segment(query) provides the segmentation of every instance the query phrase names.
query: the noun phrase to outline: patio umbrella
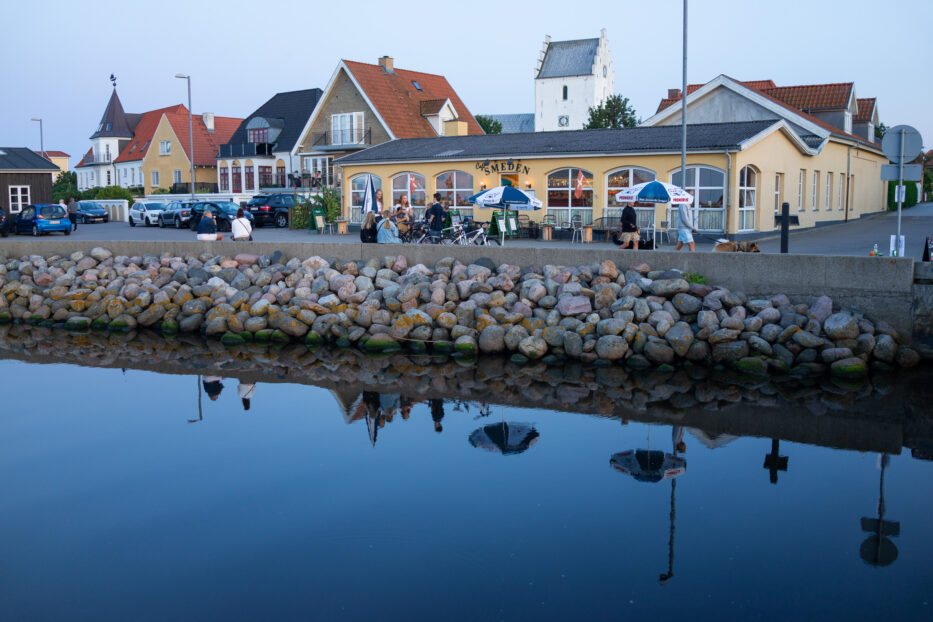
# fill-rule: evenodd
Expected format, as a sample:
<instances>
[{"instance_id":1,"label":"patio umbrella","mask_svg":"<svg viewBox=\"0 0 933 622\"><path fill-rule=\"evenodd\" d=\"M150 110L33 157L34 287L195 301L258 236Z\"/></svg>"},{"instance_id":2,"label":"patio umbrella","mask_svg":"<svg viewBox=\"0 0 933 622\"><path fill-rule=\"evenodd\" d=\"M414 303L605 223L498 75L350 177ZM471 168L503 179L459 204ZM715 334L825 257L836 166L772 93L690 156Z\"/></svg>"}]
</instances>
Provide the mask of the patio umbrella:
<instances>
[{"instance_id":1,"label":"patio umbrella","mask_svg":"<svg viewBox=\"0 0 933 622\"><path fill-rule=\"evenodd\" d=\"M372 175L368 175L364 190L362 206L362 211L363 215L369 212L377 212L378 208L376 198L376 191Z\"/></svg>"},{"instance_id":2,"label":"patio umbrella","mask_svg":"<svg viewBox=\"0 0 933 622\"><path fill-rule=\"evenodd\" d=\"M656 181L651 181L625 188L616 194L616 201L626 203L631 202L685 204L689 205L693 203L693 196L685 190L672 184Z\"/></svg>"},{"instance_id":3,"label":"patio umbrella","mask_svg":"<svg viewBox=\"0 0 933 622\"><path fill-rule=\"evenodd\" d=\"M686 466L686 460L677 456L658 450L637 449L616 453L611 456L610 465L615 469L621 472L632 476L638 481L650 482L655 483L667 479L677 477L685 472Z\"/></svg>"},{"instance_id":4,"label":"patio umbrella","mask_svg":"<svg viewBox=\"0 0 933 622\"><path fill-rule=\"evenodd\" d=\"M537 210L542 208L542 201L512 186L498 186L483 191L468 198L468 202L480 207L519 210Z\"/></svg>"},{"instance_id":5,"label":"patio umbrella","mask_svg":"<svg viewBox=\"0 0 933 622\"><path fill-rule=\"evenodd\" d=\"M469 437L469 441L473 447L477 447L493 452L498 452L504 455L520 454L530 448L539 439L539 434L532 425L521 423L508 423L504 421L500 423L487 425L474 431Z\"/></svg>"}]
</instances>

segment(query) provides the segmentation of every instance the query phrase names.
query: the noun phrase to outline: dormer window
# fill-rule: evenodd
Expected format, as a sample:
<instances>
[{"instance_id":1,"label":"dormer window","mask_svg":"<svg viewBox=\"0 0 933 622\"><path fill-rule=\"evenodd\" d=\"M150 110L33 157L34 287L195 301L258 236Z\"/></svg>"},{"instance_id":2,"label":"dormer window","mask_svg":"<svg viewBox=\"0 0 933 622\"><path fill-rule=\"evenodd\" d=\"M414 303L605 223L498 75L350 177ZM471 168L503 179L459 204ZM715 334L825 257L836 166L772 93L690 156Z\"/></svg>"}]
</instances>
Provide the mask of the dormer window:
<instances>
[{"instance_id":1,"label":"dormer window","mask_svg":"<svg viewBox=\"0 0 933 622\"><path fill-rule=\"evenodd\" d=\"M112 125L112 123L107 123L106 126L106 130L104 131L111 131Z\"/></svg>"},{"instance_id":2,"label":"dormer window","mask_svg":"<svg viewBox=\"0 0 933 622\"><path fill-rule=\"evenodd\" d=\"M268 128L260 128L256 129L252 129L248 130L248 141L251 143L257 143L264 144L269 142L269 133Z\"/></svg>"},{"instance_id":3,"label":"dormer window","mask_svg":"<svg viewBox=\"0 0 933 622\"><path fill-rule=\"evenodd\" d=\"M277 140L284 126L284 120L276 118L253 117L247 124L246 128L247 132L247 141L252 144L274 144Z\"/></svg>"},{"instance_id":4,"label":"dormer window","mask_svg":"<svg viewBox=\"0 0 933 622\"><path fill-rule=\"evenodd\" d=\"M419 83L417 81L413 80L412 79L412 84L413 86L417 91L422 92L423 90Z\"/></svg>"}]
</instances>

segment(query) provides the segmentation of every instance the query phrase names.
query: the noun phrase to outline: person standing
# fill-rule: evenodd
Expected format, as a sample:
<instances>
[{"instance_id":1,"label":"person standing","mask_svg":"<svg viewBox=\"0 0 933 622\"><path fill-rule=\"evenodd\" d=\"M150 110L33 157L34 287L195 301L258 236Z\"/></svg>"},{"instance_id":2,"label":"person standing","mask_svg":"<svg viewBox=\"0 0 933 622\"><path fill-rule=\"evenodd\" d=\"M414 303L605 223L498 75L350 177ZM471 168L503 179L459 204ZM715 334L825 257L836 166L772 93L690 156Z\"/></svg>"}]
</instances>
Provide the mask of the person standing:
<instances>
[{"instance_id":1,"label":"person standing","mask_svg":"<svg viewBox=\"0 0 933 622\"><path fill-rule=\"evenodd\" d=\"M692 233L697 232L693 220L693 215L689 205L685 203L678 204L678 241L675 247L676 252L681 250L686 243L691 251L695 251L695 243Z\"/></svg>"},{"instance_id":2,"label":"person standing","mask_svg":"<svg viewBox=\"0 0 933 622\"><path fill-rule=\"evenodd\" d=\"M68 216L71 222L73 230L76 231L78 222L77 206L78 208L77 202L74 197L70 197L67 206L67 210Z\"/></svg>"},{"instance_id":3,"label":"person standing","mask_svg":"<svg viewBox=\"0 0 933 622\"><path fill-rule=\"evenodd\" d=\"M231 231L234 241L248 241L252 239L252 235L251 234L252 228L251 224L244 214L244 210L240 207L237 211L236 219L231 224Z\"/></svg>"},{"instance_id":4,"label":"person standing","mask_svg":"<svg viewBox=\"0 0 933 622\"><path fill-rule=\"evenodd\" d=\"M621 217L621 227L622 229L620 249L638 249L639 231L637 224L637 214L631 202L627 203L623 209Z\"/></svg>"},{"instance_id":5,"label":"person standing","mask_svg":"<svg viewBox=\"0 0 933 622\"><path fill-rule=\"evenodd\" d=\"M433 196L435 201L425 213L425 217L429 219L429 227L432 232L439 234L443 229L446 223L446 212L443 205L441 203L441 194L437 191Z\"/></svg>"},{"instance_id":6,"label":"person standing","mask_svg":"<svg viewBox=\"0 0 933 622\"><path fill-rule=\"evenodd\" d=\"M399 203L395 207L394 214L399 233L400 238L406 241L410 240L409 232L412 213L407 194L402 194L399 199Z\"/></svg>"},{"instance_id":7,"label":"person standing","mask_svg":"<svg viewBox=\"0 0 933 622\"><path fill-rule=\"evenodd\" d=\"M376 192L376 211L381 214L383 211L383 191L379 188Z\"/></svg>"}]
</instances>

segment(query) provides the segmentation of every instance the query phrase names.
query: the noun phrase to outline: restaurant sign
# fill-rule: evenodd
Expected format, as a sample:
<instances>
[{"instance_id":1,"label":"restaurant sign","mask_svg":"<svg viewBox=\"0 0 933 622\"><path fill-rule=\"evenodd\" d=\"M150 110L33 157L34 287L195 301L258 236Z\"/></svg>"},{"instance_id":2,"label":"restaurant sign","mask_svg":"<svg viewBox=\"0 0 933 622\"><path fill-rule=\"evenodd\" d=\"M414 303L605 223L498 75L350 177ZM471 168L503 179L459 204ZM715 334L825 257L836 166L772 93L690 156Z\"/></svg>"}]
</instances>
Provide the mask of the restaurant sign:
<instances>
[{"instance_id":1,"label":"restaurant sign","mask_svg":"<svg viewBox=\"0 0 933 622\"><path fill-rule=\"evenodd\" d=\"M508 159L508 160L493 161L487 160L476 163L476 170L482 170L485 174L498 173L515 173L528 174L530 171L529 167L525 165L519 160Z\"/></svg>"}]
</instances>

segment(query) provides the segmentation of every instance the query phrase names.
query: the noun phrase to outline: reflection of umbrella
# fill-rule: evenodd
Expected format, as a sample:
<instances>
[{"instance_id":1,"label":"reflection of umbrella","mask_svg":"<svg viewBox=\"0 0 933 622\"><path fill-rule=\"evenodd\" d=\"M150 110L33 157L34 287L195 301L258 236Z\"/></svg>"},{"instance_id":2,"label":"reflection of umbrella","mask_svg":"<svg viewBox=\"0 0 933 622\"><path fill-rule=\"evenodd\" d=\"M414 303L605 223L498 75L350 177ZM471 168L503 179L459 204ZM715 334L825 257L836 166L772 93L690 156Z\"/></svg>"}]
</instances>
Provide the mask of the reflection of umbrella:
<instances>
[{"instance_id":1,"label":"reflection of umbrella","mask_svg":"<svg viewBox=\"0 0 933 622\"><path fill-rule=\"evenodd\" d=\"M634 477L637 481L656 482L676 477L683 474L686 468L686 460L677 456L658 450L647 450L640 449L621 452L612 455L610 463L613 468Z\"/></svg>"},{"instance_id":2,"label":"reflection of umbrella","mask_svg":"<svg viewBox=\"0 0 933 622\"><path fill-rule=\"evenodd\" d=\"M493 208L519 210L537 210L542 208L542 201L512 186L497 186L471 196L466 200L470 203L485 208Z\"/></svg>"},{"instance_id":3,"label":"reflection of umbrella","mask_svg":"<svg viewBox=\"0 0 933 622\"><path fill-rule=\"evenodd\" d=\"M497 451L505 455L522 453L532 446L539 439L539 434L531 424L502 422L485 426L476 430L470 435L469 440L472 446L495 452Z\"/></svg>"},{"instance_id":4,"label":"reflection of umbrella","mask_svg":"<svg viewBox=\"0 0 933 622\"><path fill-rule=\"evenodd\" d=\"M656 181L650 181L625 188L616 194L616 200L623 203L632 202L653 203L692 204L694 198L690 193L679 187L672 184Z\"/></svg>"}]
</instances>

